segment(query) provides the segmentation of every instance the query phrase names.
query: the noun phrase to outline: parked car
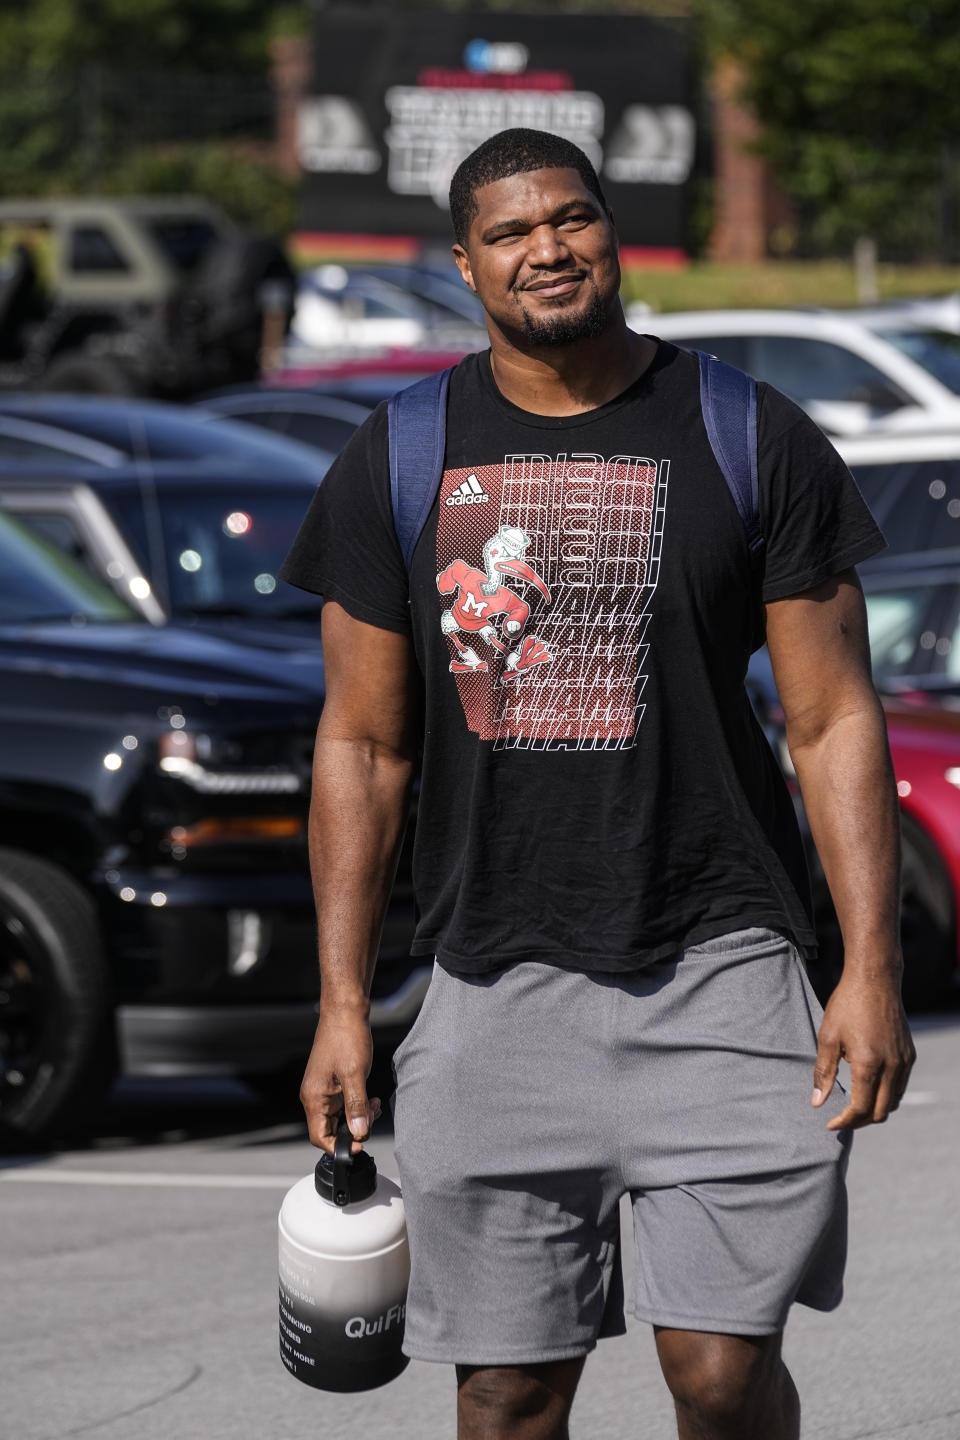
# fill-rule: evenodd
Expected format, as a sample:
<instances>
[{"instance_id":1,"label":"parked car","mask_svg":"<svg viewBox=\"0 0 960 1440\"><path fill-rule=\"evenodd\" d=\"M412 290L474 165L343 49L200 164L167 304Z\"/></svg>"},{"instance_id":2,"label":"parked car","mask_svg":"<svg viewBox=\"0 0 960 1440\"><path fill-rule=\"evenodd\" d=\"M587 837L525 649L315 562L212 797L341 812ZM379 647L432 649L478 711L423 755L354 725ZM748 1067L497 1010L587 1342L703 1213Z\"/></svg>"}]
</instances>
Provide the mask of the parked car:
<instances>
[{"instance_id":1,"label":"parked car","mask_svg":"<svg viewBox=\"0 0 960 1440\"><path fill-rule=\"evenodd\" d=\"M885 693L884 706L901 807L904 850L903 891L903 939L906 962L906 994L933 1001L958 992L960 940L960 620L960 547L951 552L944 550L877 558L863 577L871 623L871 646L880 687Z\"/></svg>"},{"instance_id":2,"label":"parked car","mask_svg":"<svg viewBox=\"0 0 960 1440\"><path fill-rule=\"evenodd\" d=\"M196 409L203 413L252 425L315 447L327 453L337 453L371 412L369 406L310 388L278 388L259 386L236 388L210 396L203 396L194 403Z\"/></svg>"},{"instance_id":3,"label":"parked car","mask_svg":"<svg viewBox=\"0 0 960 1440\"><path fill-rule=\"evenodd\" d=\"M891 565L899 565L900 555L924 553L924 564L934 564L940 553L960 550L960 432L936 432L911 436L876 435L835 439L836 448L852 471L862 493L888 542L887 550L869 562L870 571L881 571Z\"/></svg>"},{"instance_id":4,"label":"parked car","mask_svg":"<svg viewBox=\"0 0 960 1440\"><path fill-rule=\"evenodd\" d=\"M314 916L304 839L317 702L315 693L276 676L253 649L172 626L152 627L75 563L6 516L0 515L0 1136L6 1147L43 1143L90 1119L99 1096L115 1072L144 1075L238 1074L263 1079L303 1063L314 1025L318 984ZM413 1017L425 990L429 971L408 956L413 919L405 860L384 931L371 1012L377 1034L390 1034Z\"/></svg>"},{"instance_id":5,"label":"parked car","mask_svg":"<svg viewBox=\"0 0 960 1440\"><path fill-rule=\"evenodd\" d=\"M4 199L0 204L0 387L107 394L150 394L177 398L203 388L251 380L259 373L262 349L282 344L292 311L295 277L281 247L271 240L240 229L218 208L197 197L95 197Z\"/></svg>"},{"instance_id":6,"label":"parked car","mask_svg":"<svg viewBox=\"0 0 960 1440\"><path fill-rule=\"evenodd\" d=\"M642 312L628 311L628 320L637 330L654 333L685 348L704 350L774 386L801 405L831 435L854 435L871 429L894 433L940 428L960 430L960 400L952 389L898 348L856 321L824 312L776 310L711 311L650 315L645 306Z\"/></svg>"},{"instance_id":7,"label":"parked car","mask_svg":"<svg viewBox=\"0 0 960 1440\"><path fill-rule=\"evenodd\" d=\"M835 312L844 315L848 314L853 318L872 327L875 323L882 328L888 325L915 325L960 335L960 290L943 295L881 300L873 304L862 305L850 310L839 309Z\"/></svg>"},{"instance_id":8,"label":"parked car","mask_svg":"<svg viewBox=\"0 0 960 1440\"><path fill-rule=\"evenodd\" d=\"M960 549L951 561L931 565L926 554L899 557L895 564L871 562L860 570L867 604L873 674L882 698L901 809L903 852L902 891L902 941L905 961L904 994L909 1007L939 1003L960 991L960 631ZM808 852L820 953L810 975L823 1000L838 980L842 961L842 942L826 883L809 834L782 729L776 725L777 699L768 656L761 650L750 661L750 682L762 697L768 735L793 788Z\"/></svg>"},{"instance_id":9,"label":"parked car","mask_svg":"<svg viewBox=\"0 0 960 1440\"><path fill-rule=\"evenodd\" d=\"M485 313L479 297L465 284L451 256L449 260L422 260L415 264L394 263L375 266L351 267L351 274L361 272L400 287L410 295L451 310L463 320L485 331Z\"/></svg>"},{"instance_id":10,"label":"parked car","mask_svg":"<svg viewBox=\"0 0 960 1440\"><path fill-rule=\"evenodd\" d=\"M8 473L0 463L0 506L72 556L155 625L172 620L205 632L221 634L261 651L261 662L272 664L322 694L322 662L319 637L320 600L281 581L277 574L326 466L320 464L315 477L266 478L229 466L170 461L148 467L53 467Z\"/></svg>"},{"instance_id":11,"label":"parked car","mask_svg":"<svg viewBox=\"0 0 960 1440\"><path fill-rule=\"evenodd\" d=\"M956 395L960 395L960 333L954 330L940 329L899 314L894 315L876 312L862 316L859 321L880 338L931 373L934 377Z\"/></svg>"},{"instance_id":12,"label":"parked car","mask_svg":"<svg viewBox=\"0 0 960 1440\"><path fill-rule=\"evenodd\" d=\"M421 351L413 349L398 349L382 355L333 360L275 371L269 378L271 384L290 388L310 387L311 391L372 408L401 389L428 375L455 365L463 357L460 351Z\"/></svg>"},{"instance_id":13,"label":"parked car","mask_svg":"<svg viewBox=\"0 0 960 1440\"><path fill-rule=\"evenodd\" d=\"M278 662L317 665L319 603L276 578L278 569L333 454L184 407L98 398L17 396L0 400L0 505L21 517L97 574L155 625L170 619L243 635L248 644L275 649ZM309 638L313 652L299 657Z\"/></svg>"},{"instance_id":14,"label":"parked car","mask_svg":"<svg viewBox=\"0 0 960 1440\"><path fill-rule=\"evenodd\" d=\"M7 472L13 465L65 463L108 467L169 461L223 463L264 478L301 477L317 483L335 451L319 458L315 450L284 436L258 432L193 408L163 402L102 397L9 394L0 396L0 463Z\"/></svg>"},{"instance_id":15,"label":"parked car","mask_svg":"<svg viewBox=\"0 0 960 1440\"><path fill-rule=\"evenodd\" d=\"M422 284L416 294L384 269L377 272L362 268L330 264L300 273L289 337L289 354L294 355L300 350L378 351L396 347L460 348L464 352L486 343L486 331L481 318L466 316L460 303L447 293L426 295Z\"/></svg>"}]
</instances>

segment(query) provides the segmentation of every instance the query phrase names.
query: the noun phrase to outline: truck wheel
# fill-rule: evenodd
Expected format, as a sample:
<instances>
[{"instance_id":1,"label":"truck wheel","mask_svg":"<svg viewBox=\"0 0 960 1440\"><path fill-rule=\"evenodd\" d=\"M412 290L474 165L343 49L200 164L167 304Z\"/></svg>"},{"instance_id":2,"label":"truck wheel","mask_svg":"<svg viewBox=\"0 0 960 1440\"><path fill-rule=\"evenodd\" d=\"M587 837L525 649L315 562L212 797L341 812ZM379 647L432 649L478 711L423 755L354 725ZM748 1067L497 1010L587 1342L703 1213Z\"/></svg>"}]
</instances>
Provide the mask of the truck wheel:
<instances>
[{"instance_id":1,"label":"truck wheel","mask_svg":"<svg viewBox=\"0 0 960 1440\"><path fill-rule=\"evenodd\" d=\"M93 901L66 872L51 863L17 851L0 848L0 1146L6 1150L27 1149L82 1132L97 1117L99 1103L115 1071L115 1043L107 973Z\"/></svg>"},{"instance_id":2,"label":"truck wheel","mask_svg":"<svg viewBox=\"0 0 960 1440\"><path fill-rule=\"evenodd\" d=\"M95 394L120 397L134 396L139 391L134 381L119 364L109 358L90 355L77 351L55 356L44 373L37 381L34 388L44 393L81 394Z\"/></svg>"}]
</instances>

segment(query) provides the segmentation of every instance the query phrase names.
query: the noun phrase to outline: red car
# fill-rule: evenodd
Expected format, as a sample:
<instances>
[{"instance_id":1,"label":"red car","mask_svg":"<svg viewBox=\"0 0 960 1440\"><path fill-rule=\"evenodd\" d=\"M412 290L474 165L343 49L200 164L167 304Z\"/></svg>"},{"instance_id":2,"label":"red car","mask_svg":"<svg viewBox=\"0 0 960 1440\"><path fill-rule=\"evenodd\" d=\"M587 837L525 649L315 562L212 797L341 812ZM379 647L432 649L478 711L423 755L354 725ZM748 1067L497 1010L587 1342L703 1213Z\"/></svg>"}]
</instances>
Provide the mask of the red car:
<instances>
[{"instance_id":1,"label":"red car","mask_svg":"<svg viewBox=\"0 0 960 1440\"><path fill-rule=\"evenodd\" d=\"M883 699L891 751L900 799L903 837L902 936L905 963L904 994L909 1006L936 1004L960 994L960 726L960 562L932 564L929 554L895 557L865 568L861 575L867 602L874 674ZM822 1000L827 996L841 973L842 943L826 884L810 836L785 743L766 651L754 655L749 672L754 695L762 696L760 710L766 709L767 730L793 790L808 850L820 955L809 971Z\"/></svg>"},{"instance_id":2,"label":"red car","mask_svg":"<svg viewBox=\"0 0 960 1440\"><path fill-rule=\"evenodd\" d=\"M885 700L888 733L900 799L903 843L902 936L905 959L905 993L909 1001L940 1001L960 984L960 933L956 921L960 888L960 713L917 692L905 692L899 698Z\"/></svg>"}]
</instances>

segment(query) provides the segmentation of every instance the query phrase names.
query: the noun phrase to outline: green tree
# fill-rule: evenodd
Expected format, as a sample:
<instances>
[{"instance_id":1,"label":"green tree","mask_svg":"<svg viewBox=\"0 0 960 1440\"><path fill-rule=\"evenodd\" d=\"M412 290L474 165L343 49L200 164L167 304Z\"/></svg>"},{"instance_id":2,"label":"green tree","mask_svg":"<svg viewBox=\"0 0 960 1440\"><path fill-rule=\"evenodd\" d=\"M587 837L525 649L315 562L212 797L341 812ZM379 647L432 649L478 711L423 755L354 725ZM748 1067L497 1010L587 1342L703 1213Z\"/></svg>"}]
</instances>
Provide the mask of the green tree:
<instances>
[{"instance_id":1,"label":"green tree","mask_svg":"<svg viewBox=\"0 0 960 1440\"><path fill-rule=\"evenodd\" d=\"M268 5L265 0L30 0L0 0L0 194L72 193L92 189L115 193L199 188L237 215L276 232L289 227L295 214L296 186L274 173L265 152L274 130L274 98L269 84L270 37L304 28L309 17L305 3ZM249 141L261 142L260 157Z\"/></svg>"},{"instance_id":2,"label":"green tree","mask_svg":"<svg viewBox=\"0 0 960 1440\"><path fill-rule=\"evenodd\" d=\"M941 248L952 223L943 211L956 158L946 143L960 132L960 28L955 0L804 0L803 5L764 0L701 0L701 9L714 49L736 57L743 72L743 95L752 104L765 133L760 147L773 161L779 179L796 202L807 242L819 250L845 246L858 234L869 234L893 252Z\"/></svg>"},{"instance_id":3,"label":"green tree","mask_svg":"<svg viewBox=\"0 0 960 1440\"><path fill-rule=\"evenodd\" d=\"M0 0L0 50L5 68L44 73L80 69L93 63L119 69L158 70L180 68L197 72L252 71L266 69L269 43L278 7L257 0L145 0Z\"/></svg>"}]
</instances>

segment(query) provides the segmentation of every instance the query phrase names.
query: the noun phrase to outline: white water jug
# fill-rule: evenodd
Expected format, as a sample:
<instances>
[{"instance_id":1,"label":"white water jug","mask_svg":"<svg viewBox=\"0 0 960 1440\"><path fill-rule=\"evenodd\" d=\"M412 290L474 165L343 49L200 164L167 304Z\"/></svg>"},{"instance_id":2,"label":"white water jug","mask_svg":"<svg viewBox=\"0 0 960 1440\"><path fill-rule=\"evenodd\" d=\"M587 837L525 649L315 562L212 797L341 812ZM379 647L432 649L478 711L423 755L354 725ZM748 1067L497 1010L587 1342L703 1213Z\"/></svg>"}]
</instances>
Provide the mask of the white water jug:
<instances>
[{"instance_id":1,"label":"white water jug","mask_svg":"<svg viewBox=\"0 0 960 1440\"><path fill-rule=\"evenodd\" d=\"M280 1355L289 1372L305 1383L327 1391L352 1392L376 1388L397 1377L409 1362L402 1352L409 1255L400 1188L393 1180L378 1174L373 1158L365 1150L351 1157L349 1128L341 1124L333 1156L323 1153L314 1172L293 1185L285 1197L279 1215Z\"/></svg>"}]
</instances>

